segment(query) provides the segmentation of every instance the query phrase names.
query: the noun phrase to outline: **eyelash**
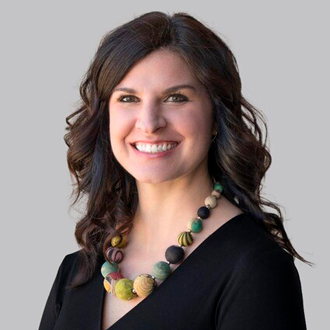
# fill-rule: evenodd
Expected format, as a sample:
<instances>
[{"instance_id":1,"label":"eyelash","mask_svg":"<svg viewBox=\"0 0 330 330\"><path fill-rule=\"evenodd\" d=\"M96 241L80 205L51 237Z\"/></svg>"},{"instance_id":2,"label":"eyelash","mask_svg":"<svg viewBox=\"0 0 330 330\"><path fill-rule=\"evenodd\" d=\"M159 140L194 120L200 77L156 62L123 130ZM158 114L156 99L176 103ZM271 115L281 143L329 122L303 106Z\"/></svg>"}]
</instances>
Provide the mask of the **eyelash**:
<instances>
[{"instance_id":1,"label":"eyelash","mask_svg":"<svg viewBox=\"0 0 330 330\"><path fill-rule=\"evenodd\" d=\"M182 103L186 101L188 101L188 99L184 94L180 93L172 93L174 94L170 94L168 97L178 96L182 98L183 98L183 100L175 102L176 103ZM122 102L122 100L124 99L122 98L129 97L136 97L133 95L125 94L121 94L117 99L117 101ZM123 102L124 103L131 103L129 102Z\"/></svg>"}]
</instances>

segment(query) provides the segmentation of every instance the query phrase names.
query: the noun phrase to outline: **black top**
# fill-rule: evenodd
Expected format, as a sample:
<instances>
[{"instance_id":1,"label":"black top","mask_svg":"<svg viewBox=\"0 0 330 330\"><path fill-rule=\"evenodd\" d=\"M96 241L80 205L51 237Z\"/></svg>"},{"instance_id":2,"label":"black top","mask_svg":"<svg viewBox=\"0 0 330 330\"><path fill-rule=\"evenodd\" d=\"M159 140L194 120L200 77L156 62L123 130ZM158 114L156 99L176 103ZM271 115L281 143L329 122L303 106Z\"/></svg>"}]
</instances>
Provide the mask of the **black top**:
<instances>
[{"instance_id":1,"label":"black top","mask_svg":"<svg viewBox=\"0 0 330 330\"><path fill-rule=\"evenodd\" d=\"M243 213L232 218L209 236L149 295L109 328L108 330L131 329L156 330L207 330L211 329L222 330L287 330L304 330L306 327L300 279L292 256L285 252L250 215ZM64 286L68 284L76 271L77 252L66 256L60 266L45 307L40 324L39 330L101 330L102 321L103 299L106 293L99 267L90 281L78 289L64 290ZM100 267L104 260L100 260Z\"/></svg>"}]
</instances>

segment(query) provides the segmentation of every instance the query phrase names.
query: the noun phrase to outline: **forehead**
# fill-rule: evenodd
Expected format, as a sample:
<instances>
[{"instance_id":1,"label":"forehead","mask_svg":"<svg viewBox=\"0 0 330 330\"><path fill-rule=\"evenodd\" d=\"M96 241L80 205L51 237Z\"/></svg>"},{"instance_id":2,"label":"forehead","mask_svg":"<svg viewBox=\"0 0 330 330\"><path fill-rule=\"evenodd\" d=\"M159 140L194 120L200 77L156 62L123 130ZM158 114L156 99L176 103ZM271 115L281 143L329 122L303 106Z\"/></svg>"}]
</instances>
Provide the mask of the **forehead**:
<instances>
[{"instance_id":1,"label":"forehead","mask_svg":"<svg viewBox=\"0 0 330 330\"><path fill-rule=\"evenodd\" d=\"M116 87L148 88L153 89L157 89L159 88L164 89L172 85L193 84L197 88L201 88L199 82L186 62L177 54L168 50L157 50L148 55L135 64Z\"/></svg>"}]
</instances>

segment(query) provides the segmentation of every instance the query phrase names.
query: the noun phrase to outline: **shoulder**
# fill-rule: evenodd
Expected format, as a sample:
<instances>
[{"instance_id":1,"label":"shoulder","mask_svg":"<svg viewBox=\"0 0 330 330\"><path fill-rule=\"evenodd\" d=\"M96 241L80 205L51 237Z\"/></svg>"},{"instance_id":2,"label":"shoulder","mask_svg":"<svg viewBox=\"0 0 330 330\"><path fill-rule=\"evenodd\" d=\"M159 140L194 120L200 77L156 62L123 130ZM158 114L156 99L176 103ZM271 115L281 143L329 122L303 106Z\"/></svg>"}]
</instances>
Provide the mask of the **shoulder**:
<instances>
[{"instance_id":1,"label":"shoulder","mask_svg":"<svg viewBox=\"0 0 330 330\"><path fill-rule=\"evenodd\" d=\"M77 268L77 262L78 262L81 250L79 250L72 253L65 255L62 260L58 268L54 284L54 286L57 291L64 292L69 285L73 278L76 272Z\"/></svg>"},{"instance_id":2,"label":"shoulder","mask_svg":"<svg viewBox=\"0 0 330 330\"><path fill-rule=\"evenodd\" d=\"M215 253L213 255L221 265L226 264L226 269L228 276L233 277L237 280L241 279L253 271L267 272L272 272L269 276L275 277L280 272L283 274L287 272L295 272L294 258L279 245L273 238L256 220L251 214L243 213L226 222L214 236L212 245Z\"/></svg>"},{"instance_id":3,"label":"shoulder","mask_svg":"<svg viewBox=\"0 0 330 330\"><path fill-rule=\"evenodd\" d=\"M70 272L74 269L79 258L79 257L81 250L79 250L72 253L65 255L59 267L59 271L60 271L64 273Z\"/></svg>"},{"instance_id":4,"label":"shoulder","mask_svg":"<svg viewBox=\"0 0 330 330\"><path fill-rule=\"evenodd\" d=\"M216 309L217 323L220 329L238 328L245 329L247 324L253 329L260 328L270 329L269 324L273 325L272 329L305 329L302 292L299 274L295 265L293 256L288 253L276 242L269 235L251 216L244 215L236 219L226 230L226 234L222 235L222 242L218 244L227 247L226 256L222 256L225 260L225 276L218 293L218 300ZM239 318L236 311L240 311Z\"/></svg>"},{"instance_id":5,"label":"shoulder","mask_svg":"<svg viewBox=\"0 0 330 330\"><path fill-rule=\"evenodd\" d=\"M264 228L262 223L259 222L255 216L250 213L244 212L229 201L223 197L221 200L221 204L216 217L215 222L221 224L215 226L215 232L213 236L216 236L216 238L219 250L228 249L230 252L232 258L247 258L255 256L268 250L274 249L279 251L283 250L275 240L273 236Z\"/></svg>"},{"instance_id":6,"label":"shoulder","mask_svg":"<svg viewBox=\"0 0 330 330\"><path fill-rule=\"evenodd\" d=\"M262 254L272 250L277 251L283 255L287 255L281 246L277 243L272 235L258 223L256 219L251 214L245 213L241 213L231 219L223 225L223 235L220 227L219 244L221 240L221 245L226 245L237 257L248 258Z\"/></svg>"},{"instance_id":7,"label":"shoulder","mask_svg":"<svg viewBox=\"0 0 330 330\"><path fill-rule=\"evenodd\" d=\"M240 290L246 286L261 293L266 291L275 293L282 292L284 287L291 286L292 290L300 291L300 281L298 272L294 263L294 257L281 247L272 237L251 215L245 213L229 221L235 220L231 224L228 221L228 227L224 233L217 242L220 248L225 250L225 254L221 254L220 258L225 259L227 276L231 279L231 284L234 284L235 290Z\"/></svg>"},{"instance_id":8,"label":"shoulder","mask_svg":"<svg viewBox=\"0 0 330 330\"><path fill-rule=\"evenodd\" d=\"M75 268L76 262L80 251L76 251L65 256L60 264L46 303L42 317L39 329L53 329L54 326L57 319L63 303L67 288L70 284L71 279L73 275L73 271Z\"/></svg>"}]
</instances>

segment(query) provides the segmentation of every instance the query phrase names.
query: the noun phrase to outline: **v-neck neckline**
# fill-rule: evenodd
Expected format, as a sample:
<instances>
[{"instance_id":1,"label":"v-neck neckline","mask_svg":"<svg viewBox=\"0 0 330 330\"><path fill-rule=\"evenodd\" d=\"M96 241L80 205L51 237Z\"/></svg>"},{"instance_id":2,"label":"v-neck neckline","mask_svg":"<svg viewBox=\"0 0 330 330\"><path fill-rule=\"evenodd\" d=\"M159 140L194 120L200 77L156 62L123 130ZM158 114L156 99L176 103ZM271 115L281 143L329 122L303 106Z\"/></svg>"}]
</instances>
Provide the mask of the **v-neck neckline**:
<instances>
[{"instance_id":1,"label":"v-neck neckline","mask_svg":"<svg viewBox=\"0 0 330 330\"><path fill-rule=\"evenodd\" d=\"M160 285L156 287L152 293L131 309L119 319L109 327L105 330L114 330L126 319L143 308L147 304L153 299L155 299L161 290L164 290L164 288L172 283L174 278L186 268L189 266L189 265L200 252L203 248L207 246L216 236L223 232L231 226L242 217L243 217L247 214L243 212L233 217L220 226L207 237L179 264L176 268ZM107 293L103 286L103 275L99 272L97 277L97 281L101 283L98 294L99 294L101 302L99 306L98 316L99 330L102 330L104 304L105 296Z\"/></svg>"}]
</instances>

